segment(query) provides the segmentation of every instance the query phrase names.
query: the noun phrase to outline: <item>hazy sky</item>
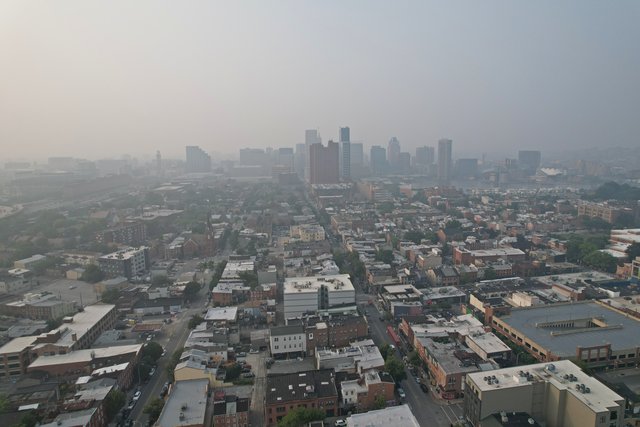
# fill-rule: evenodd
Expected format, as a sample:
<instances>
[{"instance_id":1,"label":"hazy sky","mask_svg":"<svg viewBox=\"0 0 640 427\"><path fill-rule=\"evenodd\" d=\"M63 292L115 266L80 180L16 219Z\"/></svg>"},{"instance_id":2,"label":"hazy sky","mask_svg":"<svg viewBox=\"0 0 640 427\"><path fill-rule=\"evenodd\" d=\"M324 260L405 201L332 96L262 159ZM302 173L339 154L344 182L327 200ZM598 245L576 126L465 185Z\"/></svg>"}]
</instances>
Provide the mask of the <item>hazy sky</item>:
<instances>
[{"instance_id":1,"label":"hazy sky","mask_svg":"<svg viewBox=\"0 0 640 427\"><path fill-rule=\"evenodd\" d=\"M303 141L305 128L319 128L324 141L337 136L339 126L350 125L353 140L385 145L391 136L397 136L404 150L413 152L417 145L435 145L441 136L454 140L454 157L500 152L512 157L518 148L549 150L561 147L640 144L640 1L326 1L158 1L57 1L1 0L0 9L0 159L69 155L88 158L122 155L153 156L158 148L165 157L184 157L184 145L198 145L211 152L237 153L238 147L292 146Z\"/></svg>"}]
</instances>

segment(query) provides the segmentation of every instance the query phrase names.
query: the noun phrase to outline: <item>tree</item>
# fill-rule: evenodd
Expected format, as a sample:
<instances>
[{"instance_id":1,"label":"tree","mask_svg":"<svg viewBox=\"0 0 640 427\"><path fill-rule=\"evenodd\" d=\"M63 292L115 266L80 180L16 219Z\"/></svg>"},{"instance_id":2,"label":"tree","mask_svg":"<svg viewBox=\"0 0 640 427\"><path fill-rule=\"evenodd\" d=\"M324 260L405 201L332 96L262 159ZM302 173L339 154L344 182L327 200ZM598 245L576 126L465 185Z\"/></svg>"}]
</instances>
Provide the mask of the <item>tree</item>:
<instances>
[{"instance_id":1,"label":"tree","mask_svg":"<svg viewBox=\"0 0 640 427\"><path fill-rule=\"evenodd\" d=\"M4 413L9 412L10 407L10 403L8 395L6 393L2 393L1 395L0 393L0 414Z\"/></svg>"},{"instance_id":2,"label":"tree","mask_svg":"<svg viewBox=\"0 0 640 427\"><path fill-rule=\"evenodd\" d=\"M408 356L407 355L409 361L412 365L417 366L421 364L422 362L422 360L418 352L414 350L409 353Z\"/></svg>"},{"instance_id":3,"label":"tree","mask_svg":"<svg viewBox=\"0 0 640 427\"><path fill-rule=\"evenodd\" d=\"M382 262L386 264L391 264L394 260L394 255L392 250L386 249L381 249L383 250L378 250L376 253L375 259Z\"/></svg>"},{"instance_id":4,"label":"tree","mask_svg":"<svg viewBox=\"0 0 640 427\"><path fill-rule=\"evenodd\" d=\"M381 346L380 346L379 350L384 360L386 360L388 355L390 355L391 349L390 345L386 343Z\"/></svg>"},{"instance_id":5,"label":"tree","mask_svg":"<svg viewBox=\"0 0 640 427\"><path fill-rule=\"evenodd\" d=\"M184 291L184 295L186 299L190 301L193 300L196 295L197 295L201 288L201 286L198 282L191 281L186 284Z\"/></svg>"},{"instance_id":6,"label":"tree","mask_svg":"<svg viewBox=\"0 0 640 427\"><path fill-rule=\"evenodd\" d=\"M382 202L378 207L378 212L381 214L387 214L392 212L394 207L394 204L391 202Z\"/></svg>"},{"instance_id":7,"label":"tree","mask_svg":"<svg viewBox=\"0 0 640 427\"><path fill-rule=\"evenodd\" d=\"M106 415L107 420L112 420L113 418L124 405L126 401L126 395L122 391L117 389L112 389L106 397L104 405L105 405Z\"/></svg>"},{"instance_id":8,"label":"tree","mask_svg":"<svg viewBox=\"0 0 640 427\"><path fill-rule=\"evenodd\" d=\"M174 370L180 359L185 348L181 347L177 349L176 349L172 355L170 360L166 367L166 371L168 376L169 381L173 381L174 377Z\"/></svg>"},{"instance_id":9,"label":"tree","mask_svg":"<svg viewBox=\"0 0 640 427\"><path fill-rule=\"evenodd\" d=\"M626 252L631 260L635 260L635 258L640 256L640 243L633 243L627 248Z\"/></svg>"},{"instance_id":10,"label":"tree","mask_svg":"<svg viewBox=\"0 0 640 427\"><path fill-rule=\"evenodd\" d=\"M252 271L243 271L239 273L238 272L238 277L243 281L245 285L250 287L253 291L258 285L258 277L256 273Z\"/></svg>"},{"instance_id":11,"label":"tree","mask_svg":"<svg viewBox=\"0 0 640 427\"><path fill-rule=\"evenodd\" d=\"M19 423L14 425L13 427L34 427L39 424L40 420L41 422L40 416L36 415L35 411L29 411L29 412L22 416Z\"/></svg>"},{"instance_id":12,"label":"tree","mask_svg":"<svg viewBox=\"0 0 640 427\"><path fill-rule=\"evenodd\" d=\"M197 314L192 316L188 323L188 327L189 329L193 329L203 322L204 321L203 317Z\"/></svg>"},{"instance_id":13,"label":"tree","mask_svg":"<svg viewBox=\"0 0 640 427\"><path fill-rule=\"evenodd\" d=\"M242 372L242 368L238 364L234 364L232 365L226 369L225 376L225 381L229 382L234 380L238 378Z\"/></svg>"},{"instance_id":14,"label":"tree","mask_svg":"<svg viewBox=\"0 0 640 427\"><path fill-rule=\"evenodd\" d=\"M278 427L302 427L313 421L319 421L324 419L326 415L324 411L314 408L298 407L286 413L288 414L278 422Z\"/></svg>"},{"instance_id":15,"label":"tree","mask_svg":"<svg viewBox=\"0 0 640 427\"><path fill-rule=\"evenodd\" d=\"M145 407L143 412L149 415L149 424L151 425L156 422L162 412L164 405L164 400L160 398L155 398L149 403Z\"/></svg>"},{"instance_id":16,"label":"tree","mask_svg":"<svg viewBox=\"0 0 640 427\"><path fill-rule=\"evenodd\" d=\"M416 244L420 244L422 240L426 237L425 234L420 231L416 230L411 230L413 231L408 231L404 234L403 239L406 240L411 241Z\"/></svg>"},{"instance_id":17,"label":"tree","mask_svg":"<svg viewBox=\"0 0 640 427\"><path fill-rule=\"evenodd\" d=\"M104 274L97 265L92 264L87 266L81 277L81 281L82 280L89 283L96 283L104 279Z\"/></svg>"},{"instance_id":18,"label":"tree","mask_svg":"<svg viewBox=\"0 0 640 427\"><path fill-rule=\"evenodd\" d=\"M150 341L144 345L142 350L141 357L146 358L148 357L151 361L155 363L161 356L163 351L164 351L161 345L154 341Z\"/></svg>"},{"instance_id":19,"label":"tree","mask_svg":"<svg viewBox=\"0 0 640 427\"><path fill-rule=\"evenodd\" d=\"M491 267L489 267L484 270L484 280L493 280L497 278L497 274L495 270Z\"/></svg>"},{"instance_id":20,"label":"tree","mask_svg":"<svg viewBox=\"0 0 640 427\"><path fill-rule=\"evenodd\" d=\"M151 284L154 286L162 286L171 284L173 282L165 275L155 275L157 276L153 276L151 280Z\"/></svg>"},{"instance_id":21,"label":"tree","mask_svg":"<svg viewBox=\"0 0 640 427\"><path fill-rule=\"evenodd\" d=\"M614 257L607 253L601 252L596 250L584 257L583 262L587 265L599 270L601 270L609 273L613 273L616 271L617 261Z\"/></svg>"},{"instance_id":22,"label":"tree","mask_svg":"<svg viewBox=\"0 0 640 427\"><path fill-rule=\"evenodd\" d=\"M386 407L386 403L385 399L383 395L377 395L374 401L373 408L373 409L377 410L378 409L383 409Z\"/></svg>"},{"instance_id":23,"label":"tree","mask_svg":"<svg viewBox=\"0 0 640 427\"><path fill-rule=\"evenodd\" d=\"M114 304L120 297L120 290L119 290L115 288L104 290L106 291L102 293L101 298L102 302L110 304Z\"/></svg>"},{"instance_id":24,"label":"tree","mask_svg":"<svg viewBox=\"0 0 640 427\"><path fill-rule=\"evenodd\" d=\"M391 354L385 361L385 370L394 378L395 382L400 382L406 378L406 373L402 361L398 359L395 355Z\"/></svg>"}]
</instances>

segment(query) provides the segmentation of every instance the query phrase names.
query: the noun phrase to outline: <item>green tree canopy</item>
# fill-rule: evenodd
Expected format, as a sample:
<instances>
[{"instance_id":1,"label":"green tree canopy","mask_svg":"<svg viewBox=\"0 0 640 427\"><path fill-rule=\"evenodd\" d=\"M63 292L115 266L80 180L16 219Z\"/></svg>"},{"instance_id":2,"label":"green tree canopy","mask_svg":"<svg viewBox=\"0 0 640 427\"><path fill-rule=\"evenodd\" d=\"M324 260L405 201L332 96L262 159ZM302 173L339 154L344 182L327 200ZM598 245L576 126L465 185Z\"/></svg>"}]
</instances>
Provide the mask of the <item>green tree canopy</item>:
<instances>
[{"instance_id":1,"label":"green tree canopy","mask_svg":"<svg viewBox=\"0 0 640 427\"><path fill-rule=\"evenodd\" d=\"M81 277L81 281L82 280L89 283L96 283L104 279L104 274L97 265L92 264L87 266Z\"/></svg>"},{"instance_id":2,"label":"green tree canopy","mask_svg":"<svg viewBox=\"0 0 640 427\"><path fill-rule=\"evenodd\" d=\"M151 341L146 343L143 347L141 357L144 358L149 357L154 363L162 356L163 349L161 345L154 341Z\"/></svg>"},{"instance_id":3,"label":"green tree canopy","mask_svg":"<svg viewBox=\"0 0 640 427\"><path fill-rule=\"evenodd\" d=\"M192 316L188 323L188 327L189 329L193 329L204 321L203 317L197 314Z\"/></svg>"},{"instance_id":4,"label":"green tree canopy","mask_svg":"<svg viewBox=\"0 0 640 427\"><path fill-rule=\"evenodd\" d=\"M164 406L164 400L160 398L155 398L150 402L146 405L143 412L149 415L149 419L150 426L157 421L161 413Z\"/></svg>"},{"instance_id":5,"label":"green tree canopy","mask_svg":"<svg viewBox=\"0 0 640 427\"><path fill-rule=\"evenodd\" d=\"M398 359L395 355L391 354L392 355L388 356L385 362L385 370L393 377L396 382L399 382L406 379L406 373L402 361Z\"/></svg>"},{"instance_id":6,"label":"green tree canopy","mask_svg":"<svg viewBox=\"0 0 640 427\"><path fill-rule=\"evenodd\" d=\"M197 295L201 288L201 286L198 282L191 281L186 284L184 291L184 295L187 300L193 300Z\"/></svg>"},{"instance_id":7,"label":"green tree canopy","mask_svg":"<svg viewBox=\"0 0 640 427\"><path fill-rule=\"evenodd\" d=\"M110 422L113 418L124 405L126 401L126 395L122 391L117 389L112 389L106 397L104 402L106 413L106 417Z\"/></svg>"},{"instance_id":8,"label":"green tree canopy","mask_svg":"<svg viewBox=\"0 0 640 427\"><path fill-rule=\"evenodd\" d=\"M110 304L114 304L120 297L120 290L119 290L115 288L111 288L106 290L102 293L101 298L102 302Z\"/></svg>"},{"instance_id":9,"label":"green tree canopy","mask_svg":"<svg viewBox=\"0 0 640 427\"><path fill-rule=\"evenodd\" d=\"M278 427L302 427L313 421L319 421L324 419L326 415L324 411L316 408L312 408L298 407L288 412L286 416L281 419L278 423Z\"/></svg>"},{"instance_id":10,"label":"green tree canopy","mask_svg":"<svg viewBox=\"0 0 640 427\"><path fill-rule=\"evenodd\" d=\"M640 243L633 243L627 248L626 252L631 260L634 260L635 258L640 256Z\"/></svg>"}]
</instances>

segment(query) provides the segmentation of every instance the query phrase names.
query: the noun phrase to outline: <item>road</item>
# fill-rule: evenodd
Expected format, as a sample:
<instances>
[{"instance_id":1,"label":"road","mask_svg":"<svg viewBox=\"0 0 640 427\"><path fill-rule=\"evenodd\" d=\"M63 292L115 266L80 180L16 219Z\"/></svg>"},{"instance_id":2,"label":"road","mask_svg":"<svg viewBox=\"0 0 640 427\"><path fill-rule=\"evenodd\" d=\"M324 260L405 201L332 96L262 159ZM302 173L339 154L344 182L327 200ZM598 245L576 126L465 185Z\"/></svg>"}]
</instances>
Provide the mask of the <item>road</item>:
<instances>
[{"instance_id":1,"label":"road","mask_svg":"<svg viewBox=\"0 0 640 427\"><path fill-rule=\"evenodd\" d=\"M448 405L440 401L436 401L432 395L424 393L409 370L405 366L405 370L408 379L401 382L401 386L405 390L406 396L405 403L407 403L421 426L428 427L436 426L447 427L456 422L463 412L460 404L456 403ZM383 315L375 305L364 305L370 328L370 334L375 343L379 346L385 343L390 344L394 344L386 331L388 323L379 319ZM362 293L357 300L361 301L365 299ZM400 357L399 352L395 355Z\"/></svg>"},{"instance_id":2,"label":"road","mask_svg":"<svg viewBox=\"0 0 640 427\"><path fill-rule=\"evenodd\" d=\"M143 413L143 409L147 404L160 395L163 385L168 379L166 368L175 350L183 346L187 339L190 331L187 326L189 319L196 314L200 314L207 304L207 300L205 294L208 290L208 286L204 286L200 292L200 296L199 300L191 304L191 308L184 310L176 316L175 321L165 327L164 333L155 340L165 348L166 352L165 356L161 357L158 362L156 372L146 385L142 385L140 389L142 393L139 400L129 416L133 420L135 426L147 426L148 422L148 415ZM134 388L129 392L128 403L136 389Z\"/></svg>"}]
</instances>

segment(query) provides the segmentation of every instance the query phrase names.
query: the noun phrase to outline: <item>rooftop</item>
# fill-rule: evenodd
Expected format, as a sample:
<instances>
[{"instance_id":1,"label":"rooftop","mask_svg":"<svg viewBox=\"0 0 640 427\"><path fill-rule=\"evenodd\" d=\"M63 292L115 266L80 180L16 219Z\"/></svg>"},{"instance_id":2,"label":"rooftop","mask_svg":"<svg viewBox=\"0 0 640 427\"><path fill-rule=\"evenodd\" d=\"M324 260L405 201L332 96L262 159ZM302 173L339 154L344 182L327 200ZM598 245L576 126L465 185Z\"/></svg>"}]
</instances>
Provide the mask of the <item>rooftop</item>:
<instances>
[{"instance_id":1,"label":"rooftop","mask_svg":"<svg viewBox=\"0 0 640 427\"><path fill-rule=\"evenodd\" d=\"M420 425L408 405L404 405L394 406L383 409L375 410L360 414L353 414L347 418L347 427L385 427L389 426L416 427Z\"/></svg>"},{"instance_id":2,"label":"rooftop","mask_svg":"<svg viewBox=\"0 0 640 427\"><path fill-rule=\"evenodd\" d=\"M207 321L223 321L232 322L236 320L238 307L222 307L220 308L212 308L208 309L204 319Z\"/></svg>"},{"instance_id":3,"label":"rooftop","mask_svg":"<svg viewBox=\"0 0 640 427\"><path fill-rule=\"evenodd\" d=\"M207 404L207 396L209 381L208 379L195 379L175 382L171 389L171 392L166 400L162 411L158 420L155 425L159 427L170 427L200 425L204 425L205 421L205 415Z\"/></svg>"},{"instance_id":4,"label":"rooftop","mask_svg":"<svg viewBox=\"0 0 640 427\"><path fill-rule=\"evenodd\" d=\"M306 399L311 399L331 397L337 397L337 392L334 373L332 369L323 369L297 373L277 375L268 375L266 381L266 404L270 405L285 402Z\"/></svg>"},{"instance_id":5,"label":"rooftop","mask_svg":"<svg viewBox=\"0 0 640 427\"><path fill-rule=\"evenodd\" d=\"M108 358L126 354L139 352L142 347L141 343L133 345L116 346L103 348L77 350L66 354L55 355L38 357L29 365L29 369L32 370L42 367L56 365L60 365L85 362L88 363L95 358Z\"/></svg>"},{"instance_id":6,"label":"rooftop","mask_svg":"<svg viewBox=\"0 0 640 427\"><path fill-rule=\"evenodd\" d=\"M284 284L284 293L306 292L317 293L322 286L327 286L330 290L343 291L355 291L355 290L348 274L341 274L337 275L316 276L306 277L298 277L286 278Z\"/></svg>"},{"instance_id":7,"label":"rooftop","mask_svg":"<svg viewBox=\"0 0 640 427\"><path fill-rule=\"evenodd\" d=\"M488 372L482 372L472 373L467 375L468 380L473 382L481 392L499 389L528 386L533 383L543 381L551 384L561 390L565 390L579 400L590 407L596 412L606 411L612 407L617 407L623 398L596 379L587 375L575 364L567 360L562 360L551 363L541 363L532 365L511 367Z\"/></svg>"},{"instance_id":8,"label":"rooftop","mask_svg":"<svg viewBox=\"0 0 640 427\"><path fill-rule=\"evenodd\" d=\"M633 348L636 344L629 341L629 337L640 336L640 322L632 318L619 313L603 304L589 301L578 303L564 303L515 309L512 310L510 315L502 316L500 319L514 329L525 335L530 339L560 357L575 357L577 347L594 347L609 343L614 351L624 349Z\"/></svg>"}]
</instances>

